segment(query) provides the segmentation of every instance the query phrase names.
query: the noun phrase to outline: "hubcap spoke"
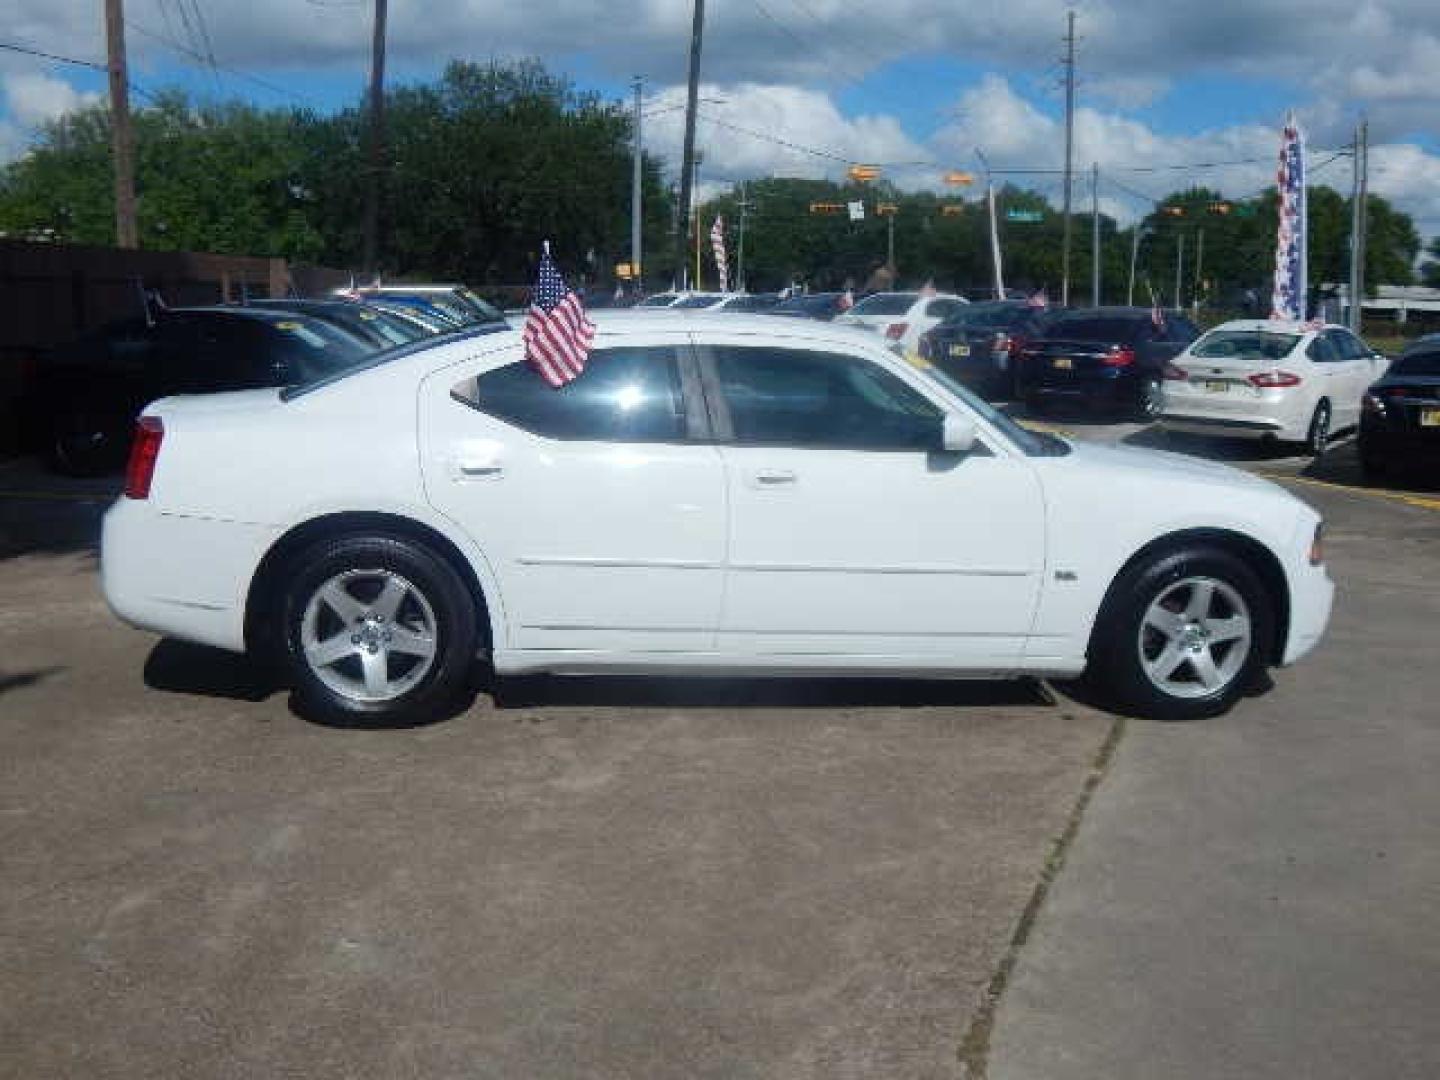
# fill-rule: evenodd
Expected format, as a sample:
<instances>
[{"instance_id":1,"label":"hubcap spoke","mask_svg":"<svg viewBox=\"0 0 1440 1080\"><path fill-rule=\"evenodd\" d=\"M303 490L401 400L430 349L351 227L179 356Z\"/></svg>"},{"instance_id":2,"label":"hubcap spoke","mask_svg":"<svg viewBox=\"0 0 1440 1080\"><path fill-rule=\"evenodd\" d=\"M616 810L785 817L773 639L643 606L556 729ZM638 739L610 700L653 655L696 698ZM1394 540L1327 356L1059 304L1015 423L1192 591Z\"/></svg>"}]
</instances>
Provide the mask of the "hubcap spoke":
<instances>
[{"instance_id":1,"label":"hubcap spoke","mask_svg":"<svg viewBox=\"0 0 1440 1080\"><path fill-rule=\"evenodd\" d=\"M328 667L358 652L358 646L352 642L348 631L343 631L325 640L306 647L306 655L311 664L317 667Z\"/></svg>"},{"instance_id":2,"label":"hubcap spoke","mask_svg":"<svg viewBox=\"0 0 1440 1080\"><path fill-rule=\"evenodd\" d=\"M1156 658L1148 664L1152 677L1163 682L1170 679L1189 654L1179 641L1170 641Z\"/></svg>"},{"instance_id":3,"label":"hubcap spoke","mask_svg":"<svg viewBox=\"0 0 1440 1080\"><path fill-rule=\"evenodd\" d=\"M1201 685L1208 690L1214 690L1221 686L1226 681L1216 666L1213 655L1207 647L1189 654L1189 660Z\"/></svg>"},{"instance_id":4,"label":"hubcap spoke","mask_svg":"<svg viewBox=\"0 0 1440 1080\"><path fill-rule=\"evenodd\" d=\"M361 653L365 690L373 697L385 697L389 688L388 665L388 654L385 650L367 651Z\"/></svg>"},{"instance_id":5,"label":"hubcap spoke","mask_svg":"<svg viewBox=\"0 0 1440 1080\"><path fill-rule=\"evenodd\" d=\"M1208 620L1204 626L1212 643L1221 643L1245 637L1249 631L1249 621L1243 616L1236 615L1226 618Z\"/></svg>"},{"instance_id":6,"label":"hubcap spoke","mask_svg":"<svg viewBox=\"0 0 1440 1080\"><path fill-rule=\"evenodd\" d=\"M1168 639L1172 639L1180 633L1184 623L1184 618L1179 614L1168 610L1157 605L1152 605L1145 617L1145 624L1157 631Z\"/></svg>"},{"instance_id":7,"label":"hubcap spoke","mask_svg":"<svg viewBox=\"0 0 1440 1080\"><path fill-rule=\"evenodd\" d=\"M425 633L418 633L402 626L394 626L390 632L392 636L388 643L389 648L395 652L425 658L433 657L435 653L435 643L433 637Z\"/></svg>"},{"instance_id":8,"label":"hubcap spoke","mask_svg":"<svg viewBox=\"0 0 1440 1080\"><path fill-rule=\"evenodd\" d=\"M1212 605L1215 589L1214 582L1207 580L1199 580L1193 583L1189 601L1186 606L1185 615L1192 620L1199 621L1204 620L1208 614Z\"/></svg>"},{"instance_id":9,"label":"hubcap spoke","mask_svg":"<svg viewBox=\"0 0 1440 1080\"><path fill-rule=\"evenodd\" d=\"M395 576L387 576L383 589L371 606L372 613L381 616L388 621L393 621L398 610L408 591L407 587L403 580Z\"/></svg>"},{"instance_id":10,"label":"hubcap spoke","mask_svg":"<svg viewBox=\"0 0 1440 1080\"><path fill-rule=\"evenodd\" d=\"M337 580L332 580L320 591L320 598L346 624L352 623L360 619L364 613L364 606L347 592L342 583Z\"/></svg>"}]
</instances>

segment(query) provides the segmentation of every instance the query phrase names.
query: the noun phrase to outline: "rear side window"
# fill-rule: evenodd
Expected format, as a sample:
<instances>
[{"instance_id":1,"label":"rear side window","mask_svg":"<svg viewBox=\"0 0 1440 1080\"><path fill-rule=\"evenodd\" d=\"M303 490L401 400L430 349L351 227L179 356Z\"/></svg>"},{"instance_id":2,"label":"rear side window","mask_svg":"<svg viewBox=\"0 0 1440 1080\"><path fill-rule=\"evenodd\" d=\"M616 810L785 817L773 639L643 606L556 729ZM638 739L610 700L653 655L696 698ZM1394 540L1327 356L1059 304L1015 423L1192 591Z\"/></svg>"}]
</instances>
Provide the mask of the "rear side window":
<instances>
[{"instance_id":1,"label":"rear side window","mask_svg":"<svg viewBox=\"0 0 1440 1080\"><path fill-rule=\"evenodd\" d=\"M1300 339L1300 335L1257 330L1215 330L1204 336L1191 350L1191 354L1199 358L1213 359L1234 358L1255 361L1273 362L1281 360L1291 352Z\"/></svg>"},{"instance_id":2,"label":"rear side window","mask_svg":"<svg viewBox=\"0 0 1440 1080\"><path fill-rule=\"evenodd\" d=\"M1328 335L1318 335L1307 348L1307 354L1312 361L1319 363L1331 363L1340 361L1340 357L1333 343Z\"/></svg>"},{"instance_id":3,"label":"rear side window","mask_svg":"<svg viewBox=\"0 0 1440 1080\"><path fill-rule=\"evenodd\" d=\"M948 317L966 305L957 300L949 299L931 301L926 308L926 317L943 318Z\"/></svg>"},{"instance_id":4,"label":"rear side window","mask_svg":"<svg viewBox=\"0 0 1440 1080\"><path fill-rule=\"evenodd\" d=\"M1047 336L1069 340L1103 343L1123 343L1132 344L1141 340L1150 325L1149 319L1144 320L1094 317L1062 318L1051 323L1047 330Z\"/></svg>"},{"instance_id":5,"label":"rear side window","mask_svg":"<svg viewBox=\"0 0 1440 1080\"><path fill-rule=\"evenodd\" d=\"M720 387L730 415L734 441L740 444L904 450L933 450L939 447L944 413L937 405L877 364L854 356L762 347L717 347L710 349Z\"/></svg>"},{"instance_id":6,"label":"rear side window","mask_svg":"<svg viewBox=\"0 0 1440 1080\"><path fill-rule=\"evenodd\" d=\"M462 400L491 415L530 432L555 439L633 442L656 441L684 441L687 432L678 358L674 349L638 347L592 351L582 376L558 389L553 389L523 360L483 373L475 380L473 396L467 393Z\"/></svg>"}]
</instances>

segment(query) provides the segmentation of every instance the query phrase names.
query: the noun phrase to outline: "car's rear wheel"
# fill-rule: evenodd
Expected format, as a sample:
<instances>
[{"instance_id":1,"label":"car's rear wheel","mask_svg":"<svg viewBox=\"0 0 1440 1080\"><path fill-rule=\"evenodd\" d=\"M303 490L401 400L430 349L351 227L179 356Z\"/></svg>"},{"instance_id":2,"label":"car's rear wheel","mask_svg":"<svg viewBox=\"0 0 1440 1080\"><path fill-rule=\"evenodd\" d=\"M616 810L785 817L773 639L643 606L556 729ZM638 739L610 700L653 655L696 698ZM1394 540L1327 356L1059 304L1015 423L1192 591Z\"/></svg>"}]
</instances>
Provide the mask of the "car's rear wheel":
<instances>
[{"instance_id":1,"label":"car's rear wheel","mask_svg":"<svg viewBox=\"0 0 1440 1080\"><path fill-rule=\"evenodd\" d=\"M1163 383L1158 377L1144 377L1137 388L1137 397L1134 411L1136 420L1140 422L1152 422L1160 416L1164 402Z\"/></svg>"},{"instance_id":2,"label":"car's rear wheel","mask_svg":"<svg viewBox=\"0 0 1440 1080\"><path fill-rule=\"evenodd\" d=\"M65 475L81 477L95 476L120 469L124 462L128 447L126 422L95 408L81 405L70 408L56 416L52 425L50 444L50 461L55 470Z\"/></svg>"},{"instance_id":3,"label":"car's rear wheel","mask_svg":"<svg viewBox=\"0 0 1440 1080\"><path fill-rule=\"evenodd\" d=\"M1111 589L1096 625L1090 645L1089 674L1103 693L1125 711L1161 720L1189 720L1223 713L1260 678L1273 637L1273 605L1261 581L1246 563L1228 550L1206 546L1164 554L1128 569Z\"/></svg>"},{"instance_id":4,"label":"car's rear wheel","mask_svg":"<svg viewBox=\"0 0 1440 1080\"><path fill-rule=\"evenodd\" d=\"M352 725L411 725L441 718L456 708L470 684L476 652L478 621L475 601L466 585L450 564L421 544L403 536L350 536L322 542L306 550L295 560L282 607L285 655L301 712L317 720Z\"/></svg>"},{"instance_id":5,"label":"car's rear wheel","mask_svg":"<svg viewBox=\"0 0 1440 1080\"><path fill-rule=\"evenodd\" d=\"M1320 457L1324 452L1329 440L1331 417L1331 408L1328 400L1322 400L1317 405L1307 432L1305 447L1307 453L1313 457Z\"/></svg>"}]
</instances>

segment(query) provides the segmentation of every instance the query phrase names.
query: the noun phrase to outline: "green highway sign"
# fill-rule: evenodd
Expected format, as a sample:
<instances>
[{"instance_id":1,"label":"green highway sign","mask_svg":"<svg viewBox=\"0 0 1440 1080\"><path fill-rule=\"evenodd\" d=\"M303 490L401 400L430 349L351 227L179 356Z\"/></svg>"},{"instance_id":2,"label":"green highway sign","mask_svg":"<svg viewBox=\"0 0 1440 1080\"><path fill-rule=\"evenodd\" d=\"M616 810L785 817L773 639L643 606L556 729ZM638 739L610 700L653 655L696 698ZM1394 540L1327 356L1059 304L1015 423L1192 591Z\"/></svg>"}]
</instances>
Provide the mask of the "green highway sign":
<instances>
[{"instance_id":1,"label":"green highway sign","mask_svg":"<svg viewBox=\"0 0 1440 1080\"><path fill-rule=\"evenodd\" d=\"M1006 221L1035 223L1043 220L1043 212L1039 210L1007 209L1005 213Z\"/></svg>"}]
</instances>

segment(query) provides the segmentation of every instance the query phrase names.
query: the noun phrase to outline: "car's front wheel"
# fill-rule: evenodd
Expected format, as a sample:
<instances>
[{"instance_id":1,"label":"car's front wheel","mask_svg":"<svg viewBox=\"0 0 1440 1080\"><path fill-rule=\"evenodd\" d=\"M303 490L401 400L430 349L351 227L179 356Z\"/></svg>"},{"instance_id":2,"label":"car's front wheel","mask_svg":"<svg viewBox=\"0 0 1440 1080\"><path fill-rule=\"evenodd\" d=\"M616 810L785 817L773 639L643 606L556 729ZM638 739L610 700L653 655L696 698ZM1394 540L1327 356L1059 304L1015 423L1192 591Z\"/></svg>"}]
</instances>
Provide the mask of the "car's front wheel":
<instances>
[{"instance_id":1,"label":"car's front wheel","mask_svg":"<svg viewBox=\"0 0 1440 1080\"><path fill-rule=\"evenodd\" d=\"M1160 416L1164 403L1164 393L1162 381L1157 377L1145 376L1137 387L1137 395L1134 411L1134 418L1138 421L1144 423L1152 422Z\"/></svg>"},{"instance_id":2,"label":"car's front wheel","mask_svg":"<svg viewBox=\"0 0 1440 1080\"><path fill-rule=\"evenodd\" d=\"M295 560L282 608L286 662L302 713L318 720L349 725L412 725L440 718L457 707L470 684L476 653L478 621L475 601L468 587L450 564L420 543L403 536L346 536L313 545Z\"/></svg>"},{"instance_id":3,"label":"car's front wheel","mask_svg":"<svg viewBox=\"0 0 1440 1080\"><path fill-rule=\"evenodd\" d=\"M1273 605L1262 583L1248 564L1226 549L1204 546L1164 554L1128 568L1113 586L1094 629L1089 653L1089 674L1103 694L1125 711L1162 720L1186 720L1215 715L1225 711L1260 678L1274 633Z\"/></svg>"}]
</instances>

